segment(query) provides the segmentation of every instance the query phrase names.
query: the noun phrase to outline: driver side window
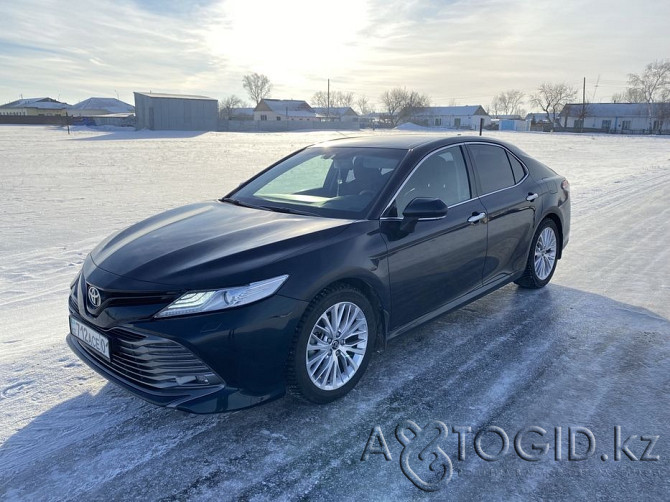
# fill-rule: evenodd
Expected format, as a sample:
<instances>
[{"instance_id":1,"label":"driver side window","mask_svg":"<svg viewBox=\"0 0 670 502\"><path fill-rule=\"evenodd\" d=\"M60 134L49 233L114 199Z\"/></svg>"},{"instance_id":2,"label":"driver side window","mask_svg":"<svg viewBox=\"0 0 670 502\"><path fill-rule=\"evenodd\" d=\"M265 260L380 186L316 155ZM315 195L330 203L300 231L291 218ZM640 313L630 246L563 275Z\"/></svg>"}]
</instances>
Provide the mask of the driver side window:
<instances>
[{"instance_id":1,"label":"driver side window","mask_svg":"<svg viewBox=\"0 0 670 502\"><path fill-rule=\"evenodd\" d=\"M460 147L452 147L433 154L423 159L418 167L403 186L390 209L388 216L394 216L401 217L406 206L414 199L418 197L437 198L449 206L471 199L470 185L465 161Z\"/></svg>"}]
</instances>

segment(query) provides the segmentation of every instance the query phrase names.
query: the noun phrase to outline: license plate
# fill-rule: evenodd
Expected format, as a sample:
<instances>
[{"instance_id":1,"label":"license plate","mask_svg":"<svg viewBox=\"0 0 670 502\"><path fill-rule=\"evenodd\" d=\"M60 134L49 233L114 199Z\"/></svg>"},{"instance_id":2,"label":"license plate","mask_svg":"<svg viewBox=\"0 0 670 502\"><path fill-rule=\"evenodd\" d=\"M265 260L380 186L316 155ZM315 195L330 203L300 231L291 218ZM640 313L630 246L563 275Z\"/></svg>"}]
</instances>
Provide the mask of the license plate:
<instances>
[{"instance_id":1,"label":"license plate","mask_svg":"<svg viewBox=\"0 0 670 502\"><path fill-rule=\"evenodd\" d=\"M109 339L104 335L81 323L70 316L70 331L72 335L76 337L85 344L109 360L110 359L109 346Z\"/></svg>"}]
</instances>

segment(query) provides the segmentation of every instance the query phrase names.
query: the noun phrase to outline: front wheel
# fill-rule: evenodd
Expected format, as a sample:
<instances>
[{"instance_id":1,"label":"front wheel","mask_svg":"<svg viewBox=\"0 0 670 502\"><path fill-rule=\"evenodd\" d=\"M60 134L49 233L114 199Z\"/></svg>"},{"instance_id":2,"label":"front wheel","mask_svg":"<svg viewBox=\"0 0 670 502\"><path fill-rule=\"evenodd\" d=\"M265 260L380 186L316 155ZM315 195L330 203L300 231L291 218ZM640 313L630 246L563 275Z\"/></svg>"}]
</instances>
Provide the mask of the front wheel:
<instances>
[{"instance_id":1,"label":"front wheel","mask_svg":"<svg viewBox=\"0 0 670 502\"><path fill-rule=\"evenodd\" d=\"M296 337L288 362L288 390L293 394L316 403L328 403L345 395L355 386L364 372L370 359L377 330L376 315L367 297L357 289L344 285L323 290L311 303L297 328Z\"/></svg>"},{"instance_id":2,"label":"front wheel","mask_svg":"<svg viewBox=\"0 0 670 502\"><path fill-rule=\"evenodd\" d=\"M559 242L556 224L551 219L547 219L542 222L533 239L524 275L515 282L522 287L536 289L544 287L551 280L556 268L558 257L558 246Z\"/></svg>"}]
</instances>

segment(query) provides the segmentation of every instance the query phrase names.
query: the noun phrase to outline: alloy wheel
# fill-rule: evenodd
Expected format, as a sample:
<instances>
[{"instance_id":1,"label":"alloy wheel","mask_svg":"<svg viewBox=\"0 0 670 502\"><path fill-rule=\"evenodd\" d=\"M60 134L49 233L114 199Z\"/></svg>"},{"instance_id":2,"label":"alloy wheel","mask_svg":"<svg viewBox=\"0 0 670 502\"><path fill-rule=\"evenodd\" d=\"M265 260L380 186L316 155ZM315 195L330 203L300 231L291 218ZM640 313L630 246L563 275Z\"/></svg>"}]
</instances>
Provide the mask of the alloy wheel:
<instances>
[{"instance_id":1,"label":"alloy wheel","mask_svg":"<svg viewBox=\"0 0 670 502\"><path fill-rule=\"evenodd\" d=\"M555 233L551 227L545 227L539 235L535 248L534 259L534 270L537 277L542 281L549 277L554 267L556 261L557 241Z\"/></svg>"},{"instance_id":2,"label":"alloy wheel","mask_svg":"<svg viewBox=\"0 0 670 502\"><path fill-rule=\"evenodd\" d=\"M319 318L312 329L307 343L306 358L307 372L312 383L322 390L335 390L345 385L357 372L364 358L368 341L368 325L364 312L356 304L349 302L339 302L328 308Z\"/></svg>"}]
</instances>

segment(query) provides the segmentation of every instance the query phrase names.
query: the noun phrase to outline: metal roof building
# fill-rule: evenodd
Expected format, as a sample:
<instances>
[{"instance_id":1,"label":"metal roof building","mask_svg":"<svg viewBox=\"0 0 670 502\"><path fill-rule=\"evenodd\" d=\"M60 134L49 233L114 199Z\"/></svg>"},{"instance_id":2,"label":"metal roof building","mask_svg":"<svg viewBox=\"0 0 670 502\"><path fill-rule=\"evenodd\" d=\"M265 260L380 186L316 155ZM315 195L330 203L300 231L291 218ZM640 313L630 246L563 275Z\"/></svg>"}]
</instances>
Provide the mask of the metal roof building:
<instances>
[{"instance_id":1,"label":"metal roof building","mask_svg":"<svg viewBox=\"0 0 670 502\"><path fill-rule=\"evenodd\" d=\"M70 114L74 116L95 116L113 114L130 114L134 113L134 107L131 105L114 98L109 98L93 97L71 106Z\"/></svg>"},{"instance_id":2,"label":"metal roof building","mask_svg":"<svg viewBox=\"0 0 670 502\"><path fill-rule=\"evenodd\" d=\"M218 103L216 99L203 96L154 93L146 93L135 92L136 129L200 131L217 131L218 109Z\"/></svg>"}]
</instances>

